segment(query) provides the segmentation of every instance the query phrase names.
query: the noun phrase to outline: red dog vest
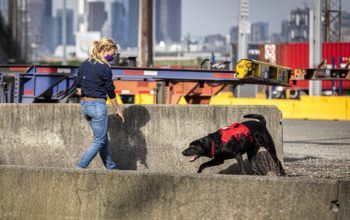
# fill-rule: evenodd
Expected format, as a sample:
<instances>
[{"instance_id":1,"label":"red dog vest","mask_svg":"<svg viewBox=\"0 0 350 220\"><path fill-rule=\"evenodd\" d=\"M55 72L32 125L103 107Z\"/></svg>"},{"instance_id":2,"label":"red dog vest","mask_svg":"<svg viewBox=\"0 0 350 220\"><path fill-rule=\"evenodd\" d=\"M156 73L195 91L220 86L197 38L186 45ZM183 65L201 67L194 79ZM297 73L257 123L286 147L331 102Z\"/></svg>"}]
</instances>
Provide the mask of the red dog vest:
<instances>
[{"instance_id":1,"label":"red dog vest","mask_svg":"<svg viewBox=\"0 0 350 220\"><path fill-rule=\"evenodd\" d=\"M237 141L240 141L241 139L241 135L243 135L247 137L250 142L252 142L252 137L250 134L250 130L244 125L237 122L228 127L219 129L221 132L221 140L222 144L224 144L229 141L232 137L235 137Z\"/></svg>"},{"instance_id":2,"label":"red dog vest","mask_svg":"<svg viewBox=\"0 0 350 220\"><path fill-rule=\"evenodd\" d=\"M244 125L237 122L235 123L234 123L228 127L224 128L220 128L219 130L221 133L221 143L224 144L228 142L232 137L236 138L237 141L241 141L241 139L242 135L246 136L250 143L251 142L252 143L253 142L253 138L250 133L250 130ZM213 141L212 143L211 156L214 157L215 151L215 145Z\"/></svg>"}]
</instances>

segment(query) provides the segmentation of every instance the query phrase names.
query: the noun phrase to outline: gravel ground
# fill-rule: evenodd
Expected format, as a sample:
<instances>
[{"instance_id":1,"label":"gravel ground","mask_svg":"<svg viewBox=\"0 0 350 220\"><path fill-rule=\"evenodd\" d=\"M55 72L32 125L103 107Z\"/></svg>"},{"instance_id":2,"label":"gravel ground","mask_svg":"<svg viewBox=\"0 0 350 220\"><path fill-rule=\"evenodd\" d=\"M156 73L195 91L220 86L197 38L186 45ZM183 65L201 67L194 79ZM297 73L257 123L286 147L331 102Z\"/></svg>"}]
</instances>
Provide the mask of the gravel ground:
<instances>
[{"instance_id":1,"label":"gravel ground","mask_svg":"<svg viewBox=\"0 0 350 220\"><path fill-rule=\"evenodd\" d=\"M338 179L350 179L350 121L322 121L300 120L283 120L283 137L285 158L284 159L287 175L292 176L303 176Z\"/></svg>"}]
</instances>

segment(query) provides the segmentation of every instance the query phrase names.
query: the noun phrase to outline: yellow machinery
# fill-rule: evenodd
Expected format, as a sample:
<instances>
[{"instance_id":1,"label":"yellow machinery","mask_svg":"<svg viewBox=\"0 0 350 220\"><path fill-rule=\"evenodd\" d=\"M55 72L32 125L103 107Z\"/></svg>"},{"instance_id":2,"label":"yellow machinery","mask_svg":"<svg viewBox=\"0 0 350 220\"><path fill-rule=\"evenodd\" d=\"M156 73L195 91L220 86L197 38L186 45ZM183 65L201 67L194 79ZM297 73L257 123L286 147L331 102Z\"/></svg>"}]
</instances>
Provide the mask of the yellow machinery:
<instances>
[{"instance_id":1,"label":"yellow machinery","mask_svg":"<svg viewBox=\"0 0 350 220\"><path fill-rule=\"evenodd\" d=\"M289 83L289 79L291 75L292 69L287 67L277 65L264 62L250 59L242 59L237 63L236 68L236 73L238 74L238 78L243 79L255 79L262 80L277 81L280 83L287 84Z\"/></svg>"}]
</instances>

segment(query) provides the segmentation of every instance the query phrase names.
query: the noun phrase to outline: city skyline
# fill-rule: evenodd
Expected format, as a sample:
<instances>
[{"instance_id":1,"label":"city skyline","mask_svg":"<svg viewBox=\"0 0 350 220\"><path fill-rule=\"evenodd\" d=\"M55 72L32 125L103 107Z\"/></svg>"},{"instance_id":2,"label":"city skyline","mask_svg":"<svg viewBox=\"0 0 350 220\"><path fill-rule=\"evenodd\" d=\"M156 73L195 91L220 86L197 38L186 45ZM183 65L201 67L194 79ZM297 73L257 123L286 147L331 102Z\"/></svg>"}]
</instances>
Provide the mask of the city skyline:
<instances>
[{"instance_id":1,"label":"city skyline","mask_svg":"<svg viewBox=\"0 0 350 220\"><path fill-rule=\"evenodd\" d=\"M191 36L196 38L214 34L229 35L230 29L238 24L239 0L221 0L217 1L211 0L184 0L182 2L181 29L182 37L187 36L189 32ZM290 11L299 8L304 8L305 5L311 7L313 6L313 0L295 0L291 1L287 0L250 0L250 15L251 23L262 22L268 23L270 34L275 33L281 33L282 22L289 19ZM350 12L350 1L346 1L342 0L342 10L345 11ZM110 3L111 3L117 0L98 0L106 2L106 10L109 15L111 14ZM74 1L67 1L67 7L77 9L78 0ZM56 8L62 7L62 0L54 0L53 7L53 14ZM271 6L276 6L279 10L274 10L275 8L271 9ZM284 7L280 6L282 1ZM212 7L214 3L216 7Z\"/></svg>"},{"instance_id":2,"label":"city skyline","mask_svg":"<svg viewBox=\"0 0 350 220\"><path fill-rule=\"evenodd\" d=\"M238 25L239 0L221 0L217 1L209 0L185 0L182 5L183 23L182 29L183 35L190 32L192 36L196 37L219 33L224 34L228 34L231 28ZM270 33L281 33L282 22L289 19L290 11L299 8L303 8L306 6L313 7L313 0L292 0L294 1L286 0L250 0L250 17L251 23L261 22L265 22L269 24L269 29ZM342 0L342 10L345 11L350 12L350 1L346 1ZM215 7L211 6L215 3ZM193 18L194 14L197 18ZM193 13L194 10L197 13Z\"/></svg>"},{"instance_id":3,"label":"city skyline","mask_svg":"<svg viewBox=\"0 0 350 220\"><path fill-rule=\"evenodd\" d=\"M67 20L65 32L62 29L62 0L29 0L27 4L28 14L28 27L30 31L23 35L28 37L28 45L22 42L20 46L30 53L34 60L35 56L58 57L62 56L63 51L63 38L65 40L67 47L66 53L73 57L85 57L91 42L104 36L113 38L122 50L134 55L137 51L139 36L139 0L89 0L67 1L67 8L66 12ZM231 11L232 4L240 1L222 0L219 7L208 10L208 0L201 0L202 5L198 6L200 10L195 10L195 6L187 6L190 2L198 4L199 0L154 0L154 51L168 55L186 52L208 52L212 51L228 53L231 44L237 44L238 30L238 23L232 23L232 16L238 11L238 7ZM309 0L298 6L294 7L300 0L296 0L293 4L289 4L290 9L287 13L282 10L277 13L284 13L285 19L276 21L281 28L276 31L271 24L265 21L263 15L256 20L253 19L260 13L265 14L263 6L256 10L259 4L255 4L255 0L251 0L250 12L251 18L250 35L248 39L249 44L283 43L294 42L307 42L309 29L309 8L313 1ZM342 13L344 16L341 24L343 38L337 38L346 41L350 41L350 13ZM201 29L199 33L194 27L189 32L182 28L191 22ZM189 22L184 21L188 8L192 8L192 17L197 17ZM231 22L226 23L222 20L220 16ZM0 3L8 2L8 0L0 0ZM6 13L6 4L4 8L0 8ZM265 0L271 3L277 0ZM204 19L203 14L210 14ZM224 7L228 2L230 6ZM343 12L347 10L345 5ZM251 48L253 52L257 49ZM271 15L276 16L277 12ZM63 33L67 34L62 38Z\"/></svg>"}]
</instances>

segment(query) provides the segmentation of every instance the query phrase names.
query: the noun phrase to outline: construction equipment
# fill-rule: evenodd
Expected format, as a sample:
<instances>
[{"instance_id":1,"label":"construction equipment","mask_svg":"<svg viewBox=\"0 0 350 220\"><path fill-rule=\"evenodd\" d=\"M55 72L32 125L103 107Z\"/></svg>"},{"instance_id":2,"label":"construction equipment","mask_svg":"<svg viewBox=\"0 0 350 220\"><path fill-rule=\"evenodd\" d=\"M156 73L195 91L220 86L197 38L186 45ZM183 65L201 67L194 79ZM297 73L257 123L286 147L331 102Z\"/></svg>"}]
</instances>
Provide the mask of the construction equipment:
<instances>
[{"instance_id":1,"label":"construction equipment","mask_svg":"<svg viewBox=\"0 0 350 220\"><path fill-rule=\"evenodd\" d=\"M292 69L287 67L272 64L255 60L247 59L243 59L238 62L238 63L236 67L236 71L239 79L250 79L266 81L279 83L284 84L288 84L288 81L291 75Z\"/></svg>"},{"instance_id":2,"label":"construction equipment","mask_svg":"<svg viewBox=\"0 0 350 220\"><path fill-rule=\"evenodd\" d=\"M299 69L295 69L293 74L291 76L289 82L290 86L290 98L299 98L300 94L303 93L308 94L309 88L309 84L310 80L322 80L322 91L327 95L337 95L335 94L341 95L350 93L350 74L349 63L344 67L346 68L332 69L321 68Z\"/></svg>"},{"instance_id":3,"label":"construction equipment","mask_svg":"<svg viewBox=\"0 0 350 220\"><path fill-rule=\"evenodd\" d=\"M228 85L251 84L277 85L288 86L289 69L274 65L253 60L245 60L245 64L251 63L253 67L246 65L243 67L239 67L239 71L215 70L181 69L141 68L119 67L112 67L113 79L115 84L121 81L136 81L140 83L165 82L165 86L168 87L168 96L177 96L177 99L168 98L165 103L176 103L181 97L178 93L173 95L170 86L182 83L192 83L192 85L184 90L197 94L196 88L215 87L209 95L214 95L223 90ZM38 102L77 102L79 98L75 96L76 87L75 84L75 78L78 72L78 66L54 66L42 65L24 66L4 65L0 67L0 83L1 87L0 94L1 102L31 103ZM8 86L9 82L13 82L10 87ZM124 93L116 86L120 93ZM159 92L155 88L155 93ZM192 103L202 103L200 101ZM8 88L12 88L10 92Z\"/></svg>"}]
</instances>

